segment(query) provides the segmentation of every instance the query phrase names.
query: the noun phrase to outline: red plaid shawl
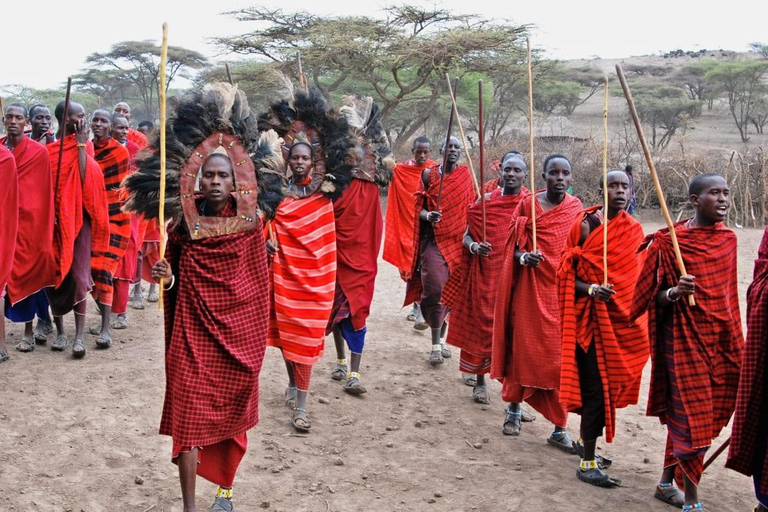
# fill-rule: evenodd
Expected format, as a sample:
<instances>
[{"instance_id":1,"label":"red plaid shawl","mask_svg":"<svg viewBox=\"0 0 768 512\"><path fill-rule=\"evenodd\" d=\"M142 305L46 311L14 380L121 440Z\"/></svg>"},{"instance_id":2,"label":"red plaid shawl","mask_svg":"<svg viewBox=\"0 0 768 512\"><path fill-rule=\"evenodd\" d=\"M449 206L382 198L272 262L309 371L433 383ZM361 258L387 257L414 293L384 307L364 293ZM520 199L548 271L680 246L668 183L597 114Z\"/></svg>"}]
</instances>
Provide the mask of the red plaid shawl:
<instances>
[{"instance_id":1,"label":"red plaid shawl","mask_svg":"<svg viewBox=\"0 0 768 512\"><path fill-rule=\"evenodd\" d=\"M109 249L109 215L104 179L98 164L93 158L93 145L89 142L86 150L87 154L85 182L81 183L79 168L76 135L72 134L65 138L64 150L61 169L61 176L57 177L57 166L59 151L59 140L47 146L51 162L54 191L58 180L58 196L54 198L55 209L58 222L54 229L54 255L56 263L55 285L59 286L64 278L71 269L75 240L82 226L84 208L90 217L92 242L91 249L91 271L97 292L105 294L111 293L113 287L111 270L112 262L107 256Z\"/></svg>"},{"instance_id":2,"label":"red plaid shawl","mask_svg":"<svg viewBox=\"0 0 768 512\"><path fill-rule=\"evenodd\" d=\"M383 259L399 269L403 278L409 279L415 250L412 233L418 223L412 213L416 203L415 193L420 187L422 173L424 169L434 167L438 163L428 159L423 166L416 166L413 160L398 163L393 170L394 174L388 192Z\"/></svg>"},{"instance_id":3,"label":"red plaid shawl","mask_svg":"<svg viewBox=\"0 0 768 512\"><path fill-rule=\"evenodd\" d=\"M336 279L349 304L351 320L355 330L359 330L366 326L366 320L369 314L374 292L374 284L377 273L377 261L380 248L383 226L379 188L375 183L353 178L350 185L333 205L335 221L337 254L337 266Z\"/></svg>"},{"instance_id":4,"label":"red plaid shawl","mask_svg":"<svg viewBox=\"0 0 768 512\"><path fill-rule=\"evenodd\" d=\"M494 191L500 188L501 187L500 182L500 178L494 178L489 181L485 182L483 186L483 192L485 193L489 193Z\"/></svg>"},{"instance_id":5,"label":"red plaid shawl","mask_svg":"<svg viewBox=\"0 0 768 512\"><path fill-rule=\"evenodd\" d=\"M143 133L131 128L128 132L126 138L138 146L140 150L141 150L148 146L148 141L147 137Z\"/></svg>"},{"instance_id":6,"label":"red plaid shawl","mask_svg":"<svg viewBox=\"0 0 768 512\"><path fill-rule=\"evenodd\" d=\"M262 230L258 230L192 241L186 232L173 231L169 233L166 257L175 274L175 285L164 296L166 387L160 434L172 436L176 446L208 446L244 433L258 423L259 375L265 352L269 310L267 258ZM236 211L230 204L219 216L232 216Z\"/></svg>"},{"instance_id":7,"label":"red plaid shawl","mask_svg":"<svg viewBox=\"0 0 768 512\"><path fill-rule=\"evenodd\" d=\"M12 152L17 165L19 197L18 230L13 268L8 283L7 293L12 304L16 303L46 287L54 285L53 231L54 227L53 188L51 184L51 171L48 153L44 146L25 136ZM6 139L2 137L0 144L4 143Z\"/></svg>"},{"instance_id":8,"label":"red plaid shawl","mask_svg":"<svg viewBox=\"0 0 768 512\"><path fill-rule=\"evenodd\" d=\"M660 317L655 302L658 291L673 286L679 281L679 273L670 237L667 228L649 236L641 247L646 250L646 260L639 278L633 301L631 318L636 318L647 310L652 359L652 374L647 411L648 416L657 416L664 424L668 392L662 324L672 322L674 342L674 363L681 396L689 422L692 449L707 448L729 420L734 410L743 344L743 340L738 301L737 256L737 243L735 234L721 224L711 227L687 228L683 220L675 226L686 271L696 279L695 306L691 307L685 299L675 302Z\"/></svg>"},{"instance_id":9,"label":"red plaid shawl","mask_svg":"<svg viewBox=\"0 0 768 512\"><path fill-rule=\"evenodd\" d=\"M726 466L748 476L753 474L762 465L761 492L768 493L768 450L762 453L758 451L768 431L766 420L768 416L768 378L767 374L768 362L768 228L766 228L760 246L755 264L753 281L747 292L747 338L738 391L729 453Z\"/></svg>"},{"instance_id":10,"label":"red plaid shawl","mask_svg":"<svg viewBox=\"0 0 768 512\"><path fill-rule=\"evenodd\" d=\"M603 388L607 442L612 442L615 432L616 409L637 403L642 372L649 356L648 336L645 318L630 320L629 316L633 293L642 264L642 255L636 251L644 238L642 226L624 211L608 223L608 282L613 285L616 293L609 303L587 297L576 297L576 278L587 283L603 283L603 226L594 229L581 246L578 245L581 235L582 220L602 207L595 206L585 210L574 222L567 240L557 277L562 330L562 357L560 391L560 401L575 411L582 406L579 372L576 359L577 344L586 352L594 341Z\"/></svg>"},{"instance_id":11,"label":"red plaid shawl","mask_svg":"<svg viewBox=\"0 0 768 512\"><path fill-rule=\"evenodd\" d=\"M496 296L496 286L504 258L504 247L509 235L514 212L521 200L529 198L530 194L527 189L522 189L520 194L513 196L504 196L499 188L490 193L490 197L486 202L486 229L487 241L493 249L489 257L472 255L465 249L462 254L461 262L456 271L451 274L442 295L442 302L451 308L451 322L446 342L478 356L490 357L493 331L494 307ZM482 241L482 209L479 201L467 207L467 222L470 235L478 242Z\"/></svg>"},{"instance_id":12,"label":"red plaid shawl","mask_svg":"<svg viewBox=\"0 0 768 512\"><path fill-rule=\"evenodd\" d=\"M449 268L451 273L458 269L464 249L462 241L467 224L467 207L476 201L477 197L474 190L469 168L465 166L458 166L450 173L445 175L441 199L439 208L442 213L441 221L432 225L436 243ZM412 215L414 219L414 228L412 234L414 247L419 247L419 243L421 227L419 218L420 212L424 206L423 200L426 198L428 212L437 210L437 198L440 180L439 166L430 168L428 186L426 190L421 180L417 199ZM406 306L419 301L422 289L419 276L408 288L404 304ZM419 250L414 252L411 264L411 275L413 280L419 260Z\"/></svg>"},{"instance_id":13,"label":"red plaid shawl","mask_svg":"<svg viewBox=\"0 0 768 512\"><path fill-rule=\"evenodd\" d=\"M0 226L0 297L4 296L5 287L12 270L17 237L18 215L18 184L16 164L12 153L4 146L0 145L0 177L4 183L0 190L0 216L2 220Z\"/></svg>"}]
</instances>

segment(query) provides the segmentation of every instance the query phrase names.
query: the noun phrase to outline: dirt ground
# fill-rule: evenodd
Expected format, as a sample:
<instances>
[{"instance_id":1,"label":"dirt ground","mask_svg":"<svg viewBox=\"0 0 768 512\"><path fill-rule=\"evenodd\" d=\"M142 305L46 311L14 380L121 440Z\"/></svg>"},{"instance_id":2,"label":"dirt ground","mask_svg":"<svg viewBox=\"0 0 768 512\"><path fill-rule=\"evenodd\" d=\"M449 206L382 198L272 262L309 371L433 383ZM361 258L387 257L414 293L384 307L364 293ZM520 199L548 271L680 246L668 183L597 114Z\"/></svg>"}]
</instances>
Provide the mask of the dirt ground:
<instances>
[{"instance_id":1,"label":"dirt ground","mask_svg":"<svg viewBox=\"0 0 768 512\"><path fill-rule=\"evenodd\" d=\"M309 411L314 425L311 435L294 434L283 399L287 376L278 352L269 348L262 373L261 423L250 433L250 446L236 481L235 502L238 511L375 511L574 510L589 510L662 512L674 510L651 496L662 466L665 430L656 419L645 416L649 364L639 404L620 411L615 443L598 447L615 462L611 475L624 481L620 489L597 489L576 481L577 458L545 445L551 427L541 418L525 425L519 438L502 436L503 407L497 382L492 384L492 405L481 406L470 401L471 389L461 383L456 356L436 371L426 363L430 344L427 334L414 331L400 305L405 288L393 267L381 262L362 373L369 392L362 397L347 396L329 376L336 361L332 341L329 337L324 358L314 369ZM0 366L4 389L0 395L0 511L118 511L159 512L182 511L176 468L170 462L171 439L157 435L164 388L161 313L150 307L144 311L129 310L129 330L115 332L116 344L108 351L96 351L92 336L88 337L88 356L81 361L71 359L71 352L57 353L42 345L30 355L13 351L12 360ZM712 512L750 512L754 503L751 480L724 468L724 455L704 475L699 496ZM762 232L755 230L739 230L740 291L743 296L751 279L752 264ZM197 495L200 510L208 510L215 486L199 479ZM21 339L21 325L9 326L10 345ZM95 305L88 303L88 326L96 323ZM573 416L568 429L575 439L578 429L578 418ZM658 228L658 219L645 222L647 231ZM731 433L727 428L715 443L718 447Z\"/></svg>"}]
</instances>

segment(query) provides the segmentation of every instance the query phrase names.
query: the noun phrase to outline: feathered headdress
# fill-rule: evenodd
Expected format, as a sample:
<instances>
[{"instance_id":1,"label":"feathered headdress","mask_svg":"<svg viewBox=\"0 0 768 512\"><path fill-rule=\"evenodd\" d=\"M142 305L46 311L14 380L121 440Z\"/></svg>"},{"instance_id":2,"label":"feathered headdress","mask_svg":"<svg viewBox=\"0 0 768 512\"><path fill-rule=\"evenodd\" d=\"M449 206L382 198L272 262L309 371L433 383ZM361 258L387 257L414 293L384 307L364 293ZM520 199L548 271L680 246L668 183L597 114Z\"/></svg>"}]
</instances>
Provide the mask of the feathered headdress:
<instances>
[{"instance_id":1,"label":"feathered headdress","mask_svg":"<svg viewBox=\"0 0 768 512\"><path fill-rule=\"evenodd\" d=\"M214 83L185 95L175 106L166 126L166 158L167 162L165 216L179 223L183 215L192 238L201 238L257 228L256 217L263 212L267 218L272 218L283 196L280 177L284 164L279 148L280 140L276 133L259 133L255 116L250 110L245 94L232 85L221 83ZM231 218L200 217L194 204L194 193L202 163L214 152L227 154L233 165L238 216ZM159 139L137 160L137 170L124 180L123 185L128 195L125 210L139 213L149 219L158 217L159 207L159 184L160 170Z\"/></svg>"},{"instance_id":2,"label":"feathered headdress","mask_svg":"<svg viewBox=\"0 0 768 512\"><path fill-rule=\"evenodd\" d=\"M310 195L319 189L332 199L338 198L350 182L354 165L354 155L355 141L346 118L336 110L330 109L321 93L314 87L307 91L296 91L291 103L285 100L272 104L267 111L259 116L258 125L260 130L273 130L283 139L282 152L286 161L291 147L297 141L306 142L312 147L313 169L311 175L311 182L303 193L290 192L299 197ZM285 178L289 178L289 170L285 169Z\"/></svg>"},{"instance_id":3,"label":"feathered headdress","mask_svg":"<svg viewBox=\"0 0 768 512\"><path fill-rule=\"evenodd\" d=\"M357 145L363 150L363 157L353 172L354 177L368 181L373 181L383 188L387 187L393 175L392 170L395 165L389 141L381 121L381 111L372 98L359 95L342 97L343 106L339 110L346 117L353 132L357 138Z\"/></svg>"}]
</instances>

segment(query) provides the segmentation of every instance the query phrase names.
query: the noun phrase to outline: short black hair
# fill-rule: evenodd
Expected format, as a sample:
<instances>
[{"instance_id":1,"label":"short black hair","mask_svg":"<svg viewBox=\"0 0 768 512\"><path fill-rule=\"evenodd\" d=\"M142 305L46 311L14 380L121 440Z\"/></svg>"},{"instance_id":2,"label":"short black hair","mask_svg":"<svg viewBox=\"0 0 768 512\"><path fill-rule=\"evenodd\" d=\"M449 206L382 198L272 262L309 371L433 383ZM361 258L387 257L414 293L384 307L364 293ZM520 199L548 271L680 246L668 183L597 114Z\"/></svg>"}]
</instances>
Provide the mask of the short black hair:
<instances>
[{"instance_id":1,"label":"short black hair","mask_svg":"<svg viewBox=\"0 0 768 512\"><path fill-rule=\"evenodd\" d=\"M522 158L522 154L519 151L515 150L510 150L503 154L503 155L501 159L502 164L509 156L514 155L521 156Z\"/></svg>"},{"instance_id":2,"label":"short black hair","mask_svg":"<svg viewBox=\"0 0 768 512\"><path fill-rule=\"evenodd\" d=\"M154 124L153 122L148 120L143 120L145 121L141 121L138 125L138 128L145 127L145 126L149 128L150 130L154 129Z\"/></svg>"},{"instance_id":3,"label":"short black hair","mask_svg":"<svg viewBox=\"0 0 768 512\"><path fill-rule=\"evenodd\" d=\"M111 122L114 123L115 120L118 119L125 119L127 123L128 122L124 115L116 113L112 113L110 117Z\"/></svg>"},{"instance_id":4,"label":"short black hair","mask_svg":"<svg viewBox=\"0 0 768 512\"><path fill-rule=\"evenodd\" d=\"M412 145L412 149L414 148L419 144L428 144L432 145L430 140L427 136L423 135L415 138Z\"/></svg>"},{"instance_id":5,"label":"short black hair","mask_svg":"<svg viewBox=\"0 0 768 512\"><path fill-rule=\"evenodd\" d=\"M716 173L704 173L696 176L690 181L688 191L689 197L693 195L700 195L704 189L709 179L714 178L714 177L723 178L720 174Z\"/></svg>"},{"instance_id":6,"label":"short black hair","mask_svg":"<svg viewBox=\"0 0 768 512\"><path fill-rule=\"evenodd\" d=\"M624 169L618 168L608 169L606 175L606 177L608 173L615 172L623 172L629 178L632 168L629 164ZM603 183L603 179L602 174L599 180L599 184L598 188L602 191Z\"/></svg>"},{"instance_id":7,"label":"short black hair","mask_svg":"<svg viewBox=\"0 0 768 512\"><path fill-rule=\"evenodd\" d=\"M9 108L13 107L17 108L21 108L23 110L25 118L28 117L28 111L25 105L18 103L11 103L5 107L5 112L2 112L4 116L7 112Z\"/></svg>"},{"instance_id":8,"label":"short black hair","mask_svg":"<svg viewBox=\"0 0 768 512\"><path fill-rule=\"evenodd\" d=\"M54 115L58 122L61 123L63 118L64 113L65 101L63 100L56 105L54 112Z\"/></svg>"},{"instance_id":9,"label":"short black hair","mask_svg":"<svg viewBox=\"0 0 768 512\"><path fill-rule=\"evenodd\" d=\"M49 108L45 105L40 103L38 103L29 108L28 115L29 118L33 118L35 114L34 114L36 110L44 108L47 109Z\"/></svg>"},{"instance_id":10,"label":"short black hair","mask_svg":"<svg viewBox=\"0 0 768 512\"><path fill-rule=\"evenodd\" d=\"M571 166L572 167L570 160L565 156L564 155L555 153L550 155L544 160L543 167L543 172L546 173L547 167L550 161L556 159L563 159L567 161L570 167Z\"/></svg>"},{"instance_id":11,"label":"short black hair","mask_svg":"<svg viewBox=\"0 0 768 512\"><path fill-rule=\"evenodd\" d=\"M311 144L307 142L301 141L295 141L289 149L288 153L288 157L290 158L293 152L294 148L299 147L297 146L303 145L309 148L310 152L310 155L313 159L314 155L313 148Z\"/></svg>"}]
</instances>

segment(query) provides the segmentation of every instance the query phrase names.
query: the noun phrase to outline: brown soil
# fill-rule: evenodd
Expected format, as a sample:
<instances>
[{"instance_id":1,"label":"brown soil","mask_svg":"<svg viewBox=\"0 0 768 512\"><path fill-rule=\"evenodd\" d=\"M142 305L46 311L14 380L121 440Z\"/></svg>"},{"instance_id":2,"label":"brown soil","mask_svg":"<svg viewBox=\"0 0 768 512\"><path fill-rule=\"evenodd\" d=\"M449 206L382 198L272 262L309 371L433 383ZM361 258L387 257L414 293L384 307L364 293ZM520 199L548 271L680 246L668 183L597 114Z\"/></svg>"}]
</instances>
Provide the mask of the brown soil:
<instances>
[{"instance_id":1,"label":"brown soil","mask_svg":"<svg viewBox=\"0 0 768 512\"><path fill-rule=\"evenodd\" d=\"M471 389L461 383L456 356L436 371L427 366L428 336L413 329L400 305L405 287L392 267L382 261L369 328L369 342L363 366L363 379L370 392L362 397L347 396L329 375L336 361L332 341L329 337L326 356L315 368L309 408L314 430L307 436L294 434L282 399L287 377L278 352L269 348L262 375L261 424L250 433L250 449L240 469L234 498L238 511L369 511L573 510L674 511L651 496L661 469L666 429L645 413L649 364L639 405L620 410L616 440L611 446L600 442L600 450L615 461L611 475L624 481L621 489L605 490L579 483L574 475L578 459L545 445L551 428L542 418L525 425L519 439L501 435L503 415L498 383L491 384L492 405L481 407L470 400ZM182 511L176 468L169 462L171 439L157 435L164 387L162 330L159 312L150 307L145 312L129 310L130 329L113 333L116 343L111 350L97 351L89 335L87 357L80 362L41 345L31 354L12 353L12 361L0 365L4 386L0 399L0 511ZM705 473L699 495L710 511L750 511L754 503L750 479L723 468L724 455ZM762 232L755 230L738 230L741 296L751 280L752 264ZM198 492L199 510L208 510L215 486L199 479ZM21 339L21 326L9 326L9 345ZM92 302L88 308L88 326L97 322ZM568 430L576 436L579 418L573 416ZM646 221L646 230L659 228L657 218ZM713 446L719 446L731 433L727 428Z\"/></svg>"}]
</instances>

